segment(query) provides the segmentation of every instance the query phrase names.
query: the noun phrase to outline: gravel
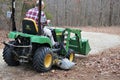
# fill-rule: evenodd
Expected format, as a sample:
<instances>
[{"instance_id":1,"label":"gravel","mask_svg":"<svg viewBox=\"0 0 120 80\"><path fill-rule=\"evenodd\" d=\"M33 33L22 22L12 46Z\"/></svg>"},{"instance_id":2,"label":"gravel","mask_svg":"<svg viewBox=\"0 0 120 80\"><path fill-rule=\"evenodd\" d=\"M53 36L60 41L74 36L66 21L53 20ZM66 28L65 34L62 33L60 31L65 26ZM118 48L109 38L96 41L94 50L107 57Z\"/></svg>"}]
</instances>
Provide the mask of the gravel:
<instances>
[{"instance_id":1,"label":"gravel","mask_svg":"<svg viewBox=\"0 0 120 80\"><path fill-rule=\"evenodd\" d=\"M119 35L115 35L104 33L90 32L82 32L82 38L87 38L88 39L90 44L91 50L89 54L97 54L105 50L106 49L119 45L120 45L120 36Z\"/></svg>"}]
</instances>

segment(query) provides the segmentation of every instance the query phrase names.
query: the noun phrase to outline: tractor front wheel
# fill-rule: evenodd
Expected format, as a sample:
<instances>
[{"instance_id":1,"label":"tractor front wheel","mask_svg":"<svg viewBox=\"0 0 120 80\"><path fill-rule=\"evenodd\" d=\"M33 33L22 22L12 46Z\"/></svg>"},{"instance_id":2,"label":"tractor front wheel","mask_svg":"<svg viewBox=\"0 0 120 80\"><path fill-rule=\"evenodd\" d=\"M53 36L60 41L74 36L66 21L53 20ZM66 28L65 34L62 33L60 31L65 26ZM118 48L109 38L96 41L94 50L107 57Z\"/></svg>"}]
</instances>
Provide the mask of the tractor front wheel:
<instances>
[{"instance_id":1,"label":"tractor front wheel","mask_svg":"<svg viewBox=\"0 0 120 80\"><path fill-rule=\"evenodd\" d=\"M42 47L37 49L33 58L33 65L34 69L38 72L45 72L50 70L52 66L53 62L53 58L52 51L51 52L50 48L46 47Z\"/></svg>"},{"instance_id":2,"label":"tractor front wheel","mask_svg":"<svg viewBox=\"0 0 120 80\"><path fill-rule=\"evenodd\" d=\"M68 58L72 63L74 60L75 56L75 52L71 49L69 49L67 56L66 54L66 58Z\"/></svg>"}]
</instances>

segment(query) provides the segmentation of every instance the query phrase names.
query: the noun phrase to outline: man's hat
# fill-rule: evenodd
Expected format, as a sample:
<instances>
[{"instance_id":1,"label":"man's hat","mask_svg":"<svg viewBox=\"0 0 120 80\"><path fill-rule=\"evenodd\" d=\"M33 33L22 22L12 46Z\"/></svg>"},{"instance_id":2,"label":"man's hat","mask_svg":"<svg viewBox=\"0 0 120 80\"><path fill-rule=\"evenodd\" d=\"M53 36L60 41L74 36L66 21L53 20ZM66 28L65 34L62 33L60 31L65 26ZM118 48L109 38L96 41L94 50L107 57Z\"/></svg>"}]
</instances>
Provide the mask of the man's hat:
<instances>
[{"instance_id":1,"label":"man's hat","mask_svg":"<svg viewBox=\"0 0 120 80\"><path fill-rule=\"evenodd\" d=\"M39 0L37 0L36 3L37 4L39 4ZM42 5L44 5L44 2L42 0Z\"/></svg>"},{"instance_id":2,"label":"man's hat","mask_svg":"<svg viewBox=\"0 0 120 80\"><path fill-rule=\"evenodd\" d=\"M41 1L42 5L41 3L42 6L42 10L45 6L44 1ZM36 1L36 6L39 6L39 0Z\"/></svg>"}]
</instances>

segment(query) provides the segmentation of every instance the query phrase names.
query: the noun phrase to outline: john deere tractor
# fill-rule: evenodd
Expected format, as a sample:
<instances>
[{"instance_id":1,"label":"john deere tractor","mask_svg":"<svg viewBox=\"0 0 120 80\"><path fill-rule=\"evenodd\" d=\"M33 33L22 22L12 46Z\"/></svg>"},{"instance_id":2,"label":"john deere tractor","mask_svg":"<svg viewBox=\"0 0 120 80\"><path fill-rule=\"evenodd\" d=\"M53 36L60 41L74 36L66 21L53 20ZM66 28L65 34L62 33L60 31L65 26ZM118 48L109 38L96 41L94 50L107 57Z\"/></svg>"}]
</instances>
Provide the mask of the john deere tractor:
<instances>
[{"instance_id":1,"label":"john deere tractor","mask_svg":"<svg viewBox=\"0 0 120 80\"><path fill-rule=\"evenodd\" d=\"M44 72L49 71L52 67L54 65L58 64L59 62L60 61L66 58L71 62L74 60L75 56L75 54L79 54L86 55L89 53L90 49L90 47L87 39L82 39L81 36L81 30L72 29L66 28L51 28L51 30L53 34L54 38L56 42L59 42L59 45L54 47L52 45L51 41L49 37L44 35L42 32L42 30L40 22L40 15L39 18L39 29L38 26L37 27L36 22L33 20L28 18L24 18L22 22L22 31L18 31L16 30L15 19L15 0L12 0L12 16L11 14L12 22L12 30L8 35L8 36L10 39L10 41L8 42L4 42L5 46L3 52L3 58L6 63L10 66L17 66L21 64L19 63L27 63L32 62L33 68L38 72ZM39 0L39 4L41 7L41 0ZM41 14L41 9L40 7L39 11L40 9L39 14Z\"/></svg>"}]
</instances>

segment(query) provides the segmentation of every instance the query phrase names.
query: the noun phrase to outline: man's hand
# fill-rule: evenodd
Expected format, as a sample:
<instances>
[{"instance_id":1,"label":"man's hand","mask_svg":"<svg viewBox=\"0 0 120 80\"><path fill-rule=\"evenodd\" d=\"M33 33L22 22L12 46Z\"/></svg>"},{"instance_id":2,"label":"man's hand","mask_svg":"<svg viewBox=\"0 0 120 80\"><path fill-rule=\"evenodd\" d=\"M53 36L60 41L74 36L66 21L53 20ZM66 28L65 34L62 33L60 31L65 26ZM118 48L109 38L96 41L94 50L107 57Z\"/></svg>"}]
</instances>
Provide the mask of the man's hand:
<instances>
[{"instance_id":1,"label":"man's hand","mask_svg":"<svg viewBox=\"0 0 120 80\"><path fill-rule=\"evenodd\" d=\"M50 24L51 20L47 20L47 24Z\"/></svg>"}]
</instances>

